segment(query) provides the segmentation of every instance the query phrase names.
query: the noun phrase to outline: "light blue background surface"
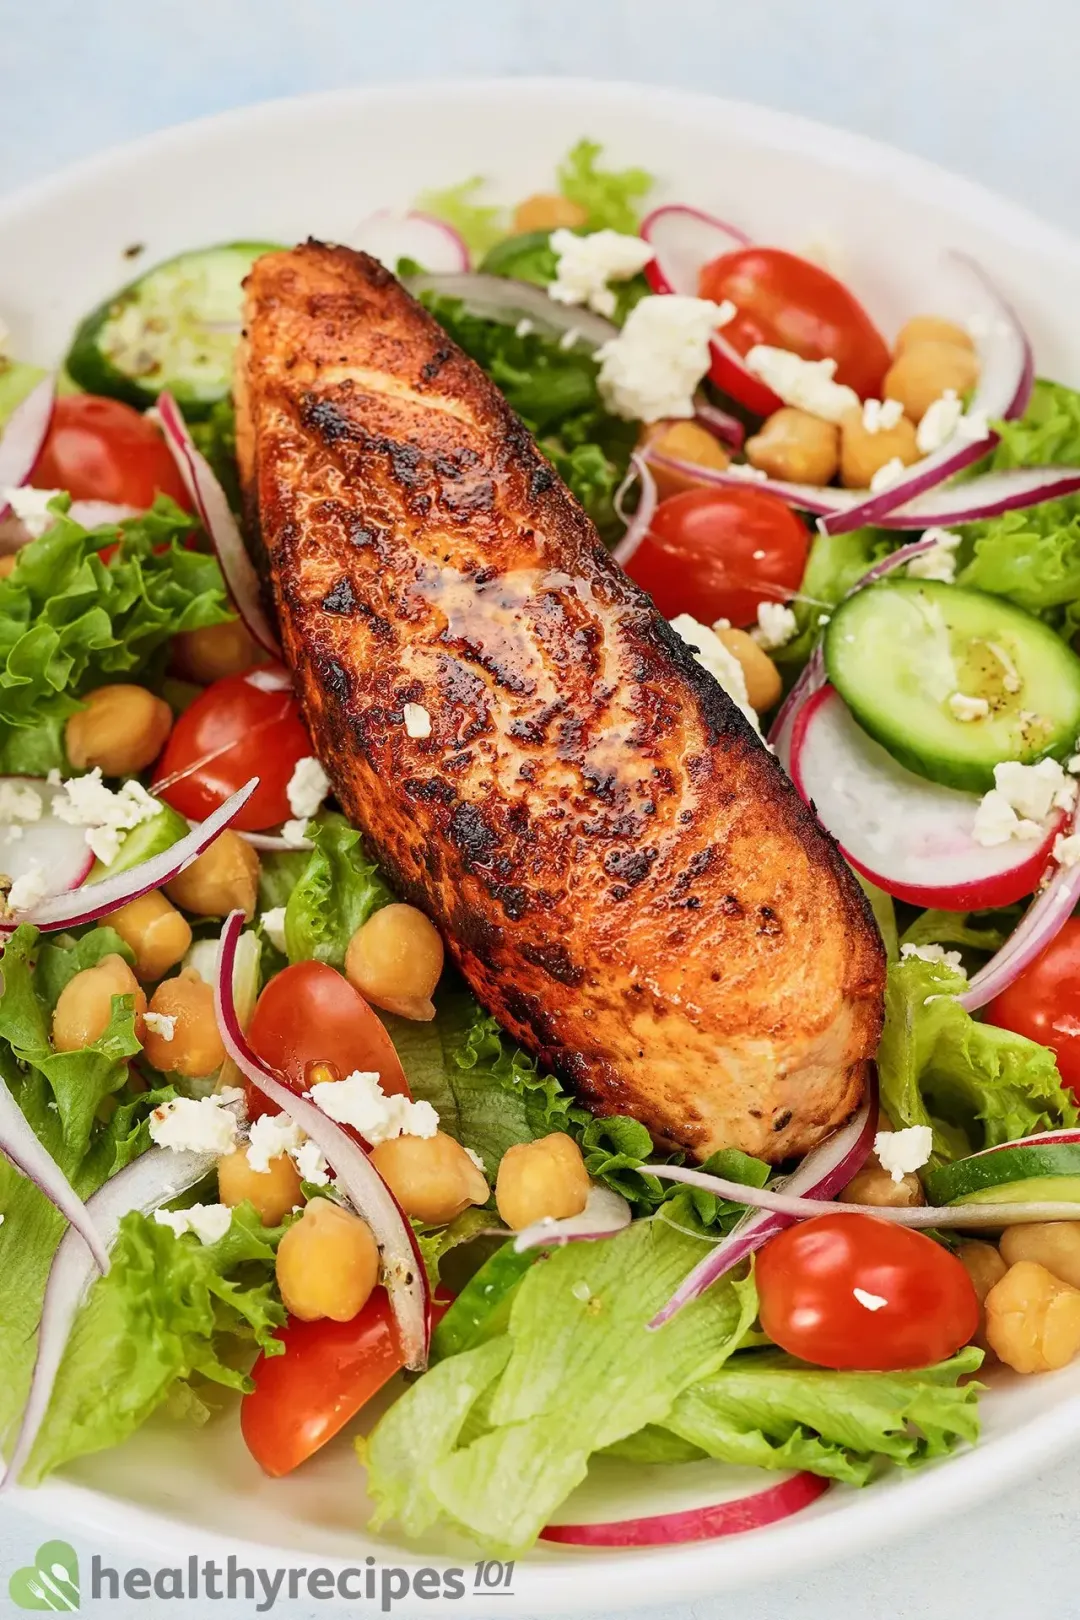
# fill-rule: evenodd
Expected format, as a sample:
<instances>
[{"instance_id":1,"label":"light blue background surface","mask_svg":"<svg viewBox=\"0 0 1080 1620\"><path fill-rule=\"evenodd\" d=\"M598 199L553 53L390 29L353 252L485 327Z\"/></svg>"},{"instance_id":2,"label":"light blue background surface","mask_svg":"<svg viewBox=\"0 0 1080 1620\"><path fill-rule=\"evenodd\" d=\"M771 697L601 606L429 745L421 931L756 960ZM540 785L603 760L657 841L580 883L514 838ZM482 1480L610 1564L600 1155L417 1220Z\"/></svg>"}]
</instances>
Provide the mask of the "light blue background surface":
<instances>
[{"instance_id":1,"label":"light blue background surface","mask_svg":"<svg viewBox=\"0 0 1080 1620\"><path fill-rule=\"evenodd\" d=\"M549 73L656 81L768 103L889 140L994 186L1068 228L1080 216L1080 147L1076 93L1080 40L1079 0L687 0L206 0L0 0L0 191L14 188L85 154L174 122L284 93L418 77ZM773 1579L759 1590L652 1613L659 1620L950 1620L968 1612L982 1620L1071 1620L1080 1613L1080 1462L1067 1461L978 1514L965 1514L925 1536L796 1580ZM6 1598L7 1576L44 1538L67 1530L0 1509L0 1614L16 1613ZM95 1605L93 1612L124 1620L170 1610L154 1601ZM200 1604L200 1620L247 1620L253 1605ZM285 1604L273 1614L303 1620L336 1606ZM86 1572L91 1548L79 1544Z\"/></svg>"}]
</instances>

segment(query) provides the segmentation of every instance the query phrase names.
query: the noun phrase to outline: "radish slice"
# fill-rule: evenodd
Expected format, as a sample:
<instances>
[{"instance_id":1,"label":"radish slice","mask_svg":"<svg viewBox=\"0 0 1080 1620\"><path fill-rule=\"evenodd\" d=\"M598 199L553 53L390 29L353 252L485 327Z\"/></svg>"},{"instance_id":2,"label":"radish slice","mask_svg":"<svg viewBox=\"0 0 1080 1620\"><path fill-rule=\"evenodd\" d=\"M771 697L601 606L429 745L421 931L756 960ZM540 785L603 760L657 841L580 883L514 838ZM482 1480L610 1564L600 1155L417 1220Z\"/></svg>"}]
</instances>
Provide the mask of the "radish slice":
<instances>
[{"instance_id":1,"label":"radish slice","mask_svg":"<svg viewBox=\"0 0 1080 1620\"><path fill-rule=\"evenodd\" d=\"M613 560L625 568L647 534L658 502L657 485L645 458L640 452L634 451L625 477L615 495L613 504L618 515L628 526L612 553ZM624 498L631 484L640 481L641 491L637 508L628 520L623 508Z\"/></svg>"},{"instance_id":2,"label":"radish slice","mask_svg":"<svg viewBox=\"0 0 1080 1620\"><path fill-rule=\"evenodd\" d=\"M741 449L745 439L745 426L738 418L719 408L706 399L702 393L694 397L694 420L704 427L723 443L736 450Z\"/></svg>"},{"instance_id":3,"label":"radish slice","mask_svg":"<svg viewBox=\"0 0 1080 1620\"><path fill-rule=\"evenodd\" d=\"M664 1546L712 1539L756 1529L786 1518L810 1505L829 1489L830 1480L802 1471L755 1492L718 1503L677 1512L615 1522L548 1525L540 1534L540 1540L577 1546L634 1547Z\"/></svg>"},{"instance_id":4,"label":"radish slice","mask_svg":"<svg viewBox=\"0 0 1080 1620\"><path fill-rule=\"evenodd\" d=\"M54 404L56 381L55 373L49 373L38 383L13 411L0 438L0 492L7 488L20 487L29 479L47 436ZM0 493L0 521L9 513L10 506Z\"/></svg>"},{"instance_id":5,"label":"radish slice","mask_svg":"<svg viewBox=\"0 0 1080 1620\"><path fill-rule=\"evenodd\" d=\"M81 1241L81 1247L90 1265L104 1272L108 1267L107 1248L88 1208L77 1195L64 1174L40 1141L4 1081L0 1076L0 1151L18 1171L34 1183L64 1217Z\"/></svg>"},{"instance_id":6,"label":"radish slice","mask_svg":"<svg viewBox=\"0 0 1080 1620\"><path fill-rule=\"evenodd\" d=\"M52 806L57 796L64 793L62 786L54 786L42 779L25 777L0 777L0 791L7 784L32 790L41 800L41 818L35 821L13 821L0 830L0 870L13 881L40 871L47 885L42 900L75 891L84 883L93 867L95 858L86 841L86 828L64 823L53 814ZM18 832L16 837L10 838L10 832Z\"/></svg>"},{"instance_id":7,"label":"radish slice","mask_svg":"<svg viewBox=\"0 0 1080 1620\"><path fill-rule=\"evenodd\" d=\"M403 213L384 208L375 212L362 222L352 234L348 246L372 255L393 272L400 259L409 259L431 273L468 272L470 265L469 249L460 234L446 222L422 212L412 211Z\"/></svg>"},{"instance_id":8,"label":"radish slice","mask_svg":"<svg viewBox=\"0 0 1080 1620\"><path fill-rule=\"evenodd\" d=\"M880 744L863 732L834 688L826 684L805 703L793 724L790 747L792 780L803 799L814 809L823 827L835 837L848 863L894 897L918 906L960 911L981 910L1007 905L1033 892L1050 861L1053 843L1066 818L1058 812L1039 843L1013 841L987 849L972 836L980 797L927 781L899 765Z\"/></svg>"},{"instance_id":9,"label":"radish slice","mask_svg":"<svg viewBox=\"0 0 1080 1620\"><path fill-rule=\"evenodd\" d=\"M698 209L680 205L668 205L652 211L643 221L639 232L654 250L655 257L644 270L653 291L700 298L699 278L703 267L723 255L750 245L750 238L737 228ZM767 417L783 405L779 397L747 369L744 359L720 332L711 339L712 361L709 374L715 385L757 414Z\"/></svg>"},{"instance_id":10,"label":"radish slice","mask_svg":"<svg viewBox=\"0 0 1080 1620\"><path fill-rule=\"evenodd\" d=\"M230 914L222 931L215 1002L218 1023L227 1054L251 1082L314 1141L335 1173L336 1185L371 1228L380 1252L383 1276L398 1330L406 1367L421 1371L426 1364L430 1330L427 1275L410 1225L388 1187L357 1143L311 1101L292 1090L256 1055L247 1042L237 1014L232 987L237 944L245 925L242 911Z\"/></svg>"},{"instance_id":11,"label":"radish slice","mask_svg":"<svg viewBox=\"0 0 1080 1620\"><path fill-rule=\"evenodd\" d=\"M213 545L230 595L245 626L256 642L275 657L281 657L280 644L263 608L259 580L222 486L192 440L178 406L167 390L158 395L156 408L167 444L201 521Z\"/></svg>"},{"instance_id":12,"label":"radish slice","mask_svg":"<svg viewBox=\"0 0 1080 1620\"><path fill-rule=\"evenodd\" d=\"M572 332L587 349L594 350L617 336L619 328L586 308L558 304L540 287L528 282L482 273L448 275L417 275L406 280L407 289L415 296L428 292L461 300L468 312L482 318L513 325L525 321L543 334L566 337Z\"/></svg>"},{"instance_id":13,"label":"radish slice","mask_svg":"<svg viewBox=\"0 0 1080 1620\"><path fill-rule=\"evenodd\" d=\"M117 525L132 518L142 515L144 508L104 501L88 499L73 501L67 514L70 519L85 528L91 529L108 525Z\"/></svg>"},{"instance_id":14,"label":"radish slice","mask_svg":"<svg viewBox=\"0 0 1080 1620\"><path fill-rule=\"evenodd\" d=\"M189 834L155 856L86 888L45 899L21 915L0 924L0 933L9 932L20 923L29 923L43 931L53 931L99 920L131 901L169 882L192 863L232 821L257 787L259 778L253 777Z\"/></svg>"},{"instance_id":15,"label":"radish slice","mask_svg":"<svg viewBox=\"0 0 1080 1620\"><path fill-rule=\"evenodd\" d=\"M775 1190L830 1199L843 1190L864 1165L872 1149L878 1122L877 1073L872 1071L861 1106L849 1122L806 1155L793 1174L773 1184ZM688 1274L669 1301L648 1324L651 1331L659 1328L736 1265L793 1222L791 1217L774 1212L749 1210L735 1228Z\"/></svg>"},{"instance_id":16,"label":"radish slice","mask_svg":"<svg viewBox=\"0 0 1080 1620\"><path fill-rule=\"evenodd\" d=\"M990 961L974 975L969 985L959 998L965 1009L972 1012L986 1005L1009 986L1041 953L1057 935L1080 902L1080 865L1070 867L1058 866L1046 888L1036 898L1010 937Z\"/></svg>"},{"instance_id":17,"label":"radish slice","mask_svg":"<svg viewBox=\"0 0 1080 1620\"><path fill-rule=\"evenodd\" d=\"M590 1189L585 1207L579 1214L561 1219L544 1218L519 1231L514 1242L515 1251L520 1253L538 1247L560 1246L571 1241L590 1240L610 1236L628 1226L632 1217L628 1201L615 1191L600 1184L594 1184Z\"/></svg>"},{"instance_id":18,"label":"radish slice","mask_svg":"<svg viewBox=\"0 0 1080 1620\"><path fill-rule=\"evenodd\" d=\"M0 1492L15 1482L30 1455L45 1416L74 1319L95 1277L95 1261L74 1227L64 1234L54 1257L47 1282L39 1328L37 1351L30 1391L10 1461L0 1481ZM100 1256L96 1264L104 1273L108 1268L107 1251L114 1245L122 1217L135 1210L147 1215L194 1186L213 1170L217 1160L214 1154L175 1151L154 1146L107 1181L87 1202L86 1211L99 1235Z\"/></svg>"}]
</instances>

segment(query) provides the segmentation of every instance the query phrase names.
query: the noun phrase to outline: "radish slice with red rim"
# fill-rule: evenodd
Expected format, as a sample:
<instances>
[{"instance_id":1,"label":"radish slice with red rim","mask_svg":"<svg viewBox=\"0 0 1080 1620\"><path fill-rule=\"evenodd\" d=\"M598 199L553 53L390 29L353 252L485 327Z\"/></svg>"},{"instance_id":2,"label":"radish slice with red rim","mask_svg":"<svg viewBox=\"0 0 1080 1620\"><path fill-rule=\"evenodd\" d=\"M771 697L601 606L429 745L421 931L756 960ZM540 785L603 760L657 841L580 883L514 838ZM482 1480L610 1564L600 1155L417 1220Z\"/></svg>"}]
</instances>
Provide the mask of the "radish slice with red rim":
<instances>
[{"instance_id":1,"label":"radish slice with red rim","mask_svg":"<svg viewBox=\"0 0 1080 1620\"><path fill-rule=\"evenodd\" d=\"M20 487L27 482L37 461L49 430L55 397L56 375L50 372L36 384L11 414L0 438L0 520L5 517L10 508L2 493L5 488Z\"/></svg>"},{"instance_id":2,"label":"radish slice with red rim","mask_svg":"<svg viewBox=\"0 0 1080 1620\"><path fill-rule=\"evenodd\" d=\"M399 212L383 208L369 216L351 233L348 245L357 250L367 252L393 272L399 260L407 258L432 273L468 272L470 264L469 250L462 236L447 222L420 211Z\"/></svg>"},{"instance_id":3,"label":"radish slice with red rim","mask_svg":"<svg viewBox=\"0 0 1080 1620\"><path fill-rule=\"evenodd\" d=\"M1062 812L1053 817L1039 841L1010 841L988 848L973 836L980 796L935 784L905 769L860 728L834 687L825 685L804 703L793 723L790 742L790 771L797 790L838 843L848 863L889 894L912 905L958 911L984 910L1010 904L1033 892L1047 868L1055 839L1066 821Z\"/></svg>"},{"instance_id":4,"label":"radish slice with red rim","mask_svg":"<svg viewBox=\"0 0 1080 1620\"><path fill-rule=\"evenodd\" d=\"M264 610L259 579L222 486L208 463L195 446L177 404L167 390L158 395L156 407L166 442L217 556L228 591L246 628L257 643L276 658L282 656L278 638Z\"/></svg>"},{"instance_id":5,"label":"radish slice with red rim","mask_svg":"<svg viewBox=\"0 0 1080 1620\"><path fill-rule=\"evenodd\" d=\"M631 1211L627 1200L614 1190L595 1183L590 1189L585 1208L576 1215L560 1219L548 1218L539 1220L518 1232L513 1243L516 1252L524 1252L533 1248L559 1246L572 1241L591 1240L611 1236L631 1223Z\"/></svg>"},{"instance_id":6,"label":"radish slice with red rim","mask_svg":"<svg viewBox=\"0 0 1080 1620\"><path fill-rule=\"evenodd\" d=\"M829 1489L831 1481L808 1472L799 1472L753 1492L708 1505L657 1515L611 1522L548 1525L540 1534L541 1541L589 1547L657 1547L707 1540L757 1529L784 1519L812 1504Z\"/></svg>"},{"instance_id":7,"label":"radish slice with red rim","mask_svg":"<svg viewBox=\"0 0 1080 1620\"><path fill-rule=\"evenodd\" d=\"M335 1175L335 1186L370 1226L380 1252L382 1272L398 1330L406 1367L421 1371L426 1364L430 1332L430 1316L426 1271L409 1222L388 1187L357 1142L312 1102L289 1087L251 1050L238 1018L232 988L237 943L244 928L243 912L231 913L222 931L215 1002L218 1023L227 1054L240 1071L317 1145Z\"/></svg>"},{"instance_id":8,"label":"radish slice with red rim","mask_svg":"<svg viewBox=\"0 0 1080 1620\"><path fill-rule=\"evenodd\" d=\"M0 777L0 789L9 784L15 789L27 790L38 796L42 812L37 820L13 820L0 827L0 871L13 882L40 872L46 885L42 900L77 890L87 879L96 860L86 841L86 828L62 822L52 811L53 801L65 791L41 778Z\"/></svg>"},{"instance_id":9,"label":"radish slice with red rim","mask_svg":"<svg viewBox=\"0 0 1080 1620\"><path fill-rule=\"evenodd\" d=\"M442 275L418 275L408 278L405 284L414 297L426 292L461 300L468 313L506 325L524 322L544 335L568 338L572 332L586 349L595 350L618 335L618 327L586 308L558 304L540 287L532 283L484 273Z\"/></svg>"},{"instance_id":10,"label":"radish slice with red rim","mask_svg":"<svg viewBox=\"0 0 1080 1620\"><path fill-rule=\"evenodd\" d=\"M625 532L612 551L613 560L625 568L647 534L658 503L658 492L655 480L644 456L635 450L631 455L627 472L615 495L613 504L618 515L627 525ZM637 508L628 519L624 511L624 500L629 489L636 480L641 486Z\"/></svg>"},{"instance_id":11,"label":"radish slice with red rim","mask_svg":"<svg viewBox=\"0 0 1080 1620\"><path fill-rule=\"evenodd\" d=\"M67 515L73 521L88 529L109 526L114 526L143 514L144 508L98 500L85 499L72 502Z\"/></svg>"}]
</instances>

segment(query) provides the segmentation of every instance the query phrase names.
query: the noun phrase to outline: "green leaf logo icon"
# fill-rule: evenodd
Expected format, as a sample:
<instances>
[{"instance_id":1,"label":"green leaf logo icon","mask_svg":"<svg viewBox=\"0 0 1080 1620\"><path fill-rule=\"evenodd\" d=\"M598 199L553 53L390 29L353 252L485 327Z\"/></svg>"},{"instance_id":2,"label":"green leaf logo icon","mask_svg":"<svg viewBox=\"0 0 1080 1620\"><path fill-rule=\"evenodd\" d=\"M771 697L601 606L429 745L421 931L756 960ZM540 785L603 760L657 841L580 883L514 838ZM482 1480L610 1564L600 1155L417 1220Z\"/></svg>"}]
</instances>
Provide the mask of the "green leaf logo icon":
<instances>
[{"instance_id":1,"label":"green leaf logo icon","mask_svg":"<svg viewBox=\"0 0 1080 1620\"><path fill-rule=\"evenodd\" d=\"M9 1579L9 1594L16 1606L25 1610L64 1612L77 1611L80 1606L78 1559L74 1549L64 1541L48 1541L37 1549L33 1565L18 1569Z\"/></svg>"}]
</instances>

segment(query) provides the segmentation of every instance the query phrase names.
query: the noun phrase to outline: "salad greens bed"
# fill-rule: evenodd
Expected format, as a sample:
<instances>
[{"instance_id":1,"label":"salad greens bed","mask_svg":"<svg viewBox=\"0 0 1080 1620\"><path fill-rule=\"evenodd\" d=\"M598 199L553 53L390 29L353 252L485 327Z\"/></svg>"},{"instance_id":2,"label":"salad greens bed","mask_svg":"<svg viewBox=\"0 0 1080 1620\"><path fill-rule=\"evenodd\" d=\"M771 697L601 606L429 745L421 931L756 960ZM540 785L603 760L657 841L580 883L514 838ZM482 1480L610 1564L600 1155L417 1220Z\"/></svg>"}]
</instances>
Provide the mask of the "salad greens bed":
<instances>
[{"instance_id":1,"label":"salad greens bed","mask_svg":"<svg viewBox=\"0 0 1080 1620\"><path fill-rule=\"evenodd\" d=\"M596 1118L499 1029L462 982L445 975L431 1023L384 1017L415 1098L433 1104L442 1129L479 1155L491 1183L508 1148L562 1131L579 1143L590 1178L628 1199L636 1219L606 1241L574 1243L538 1259L490 1236L491 1208L417 1235L433 1280L453 1275L458 1300L435 1335L431 1370L412 1380L358 1446L379 1526L393 1522L415 1537L441 1522L511 1555L529 1547L597 1456L670 1464L707 1458L767 1470L801 1470L860 1487L890 1464L913 1468L977 1437L980 1351L971 1345L940 1365L905 1372L835 1372L801 1363L770 1345L760 1329L753 1267L724 1277L656 1333L646 1326L684 1277L743 1214L743 1206L648 1173L656 1158L647 1129L631 1117ZM275 1251L295 1216L265 1228L250 1205L237 1207L223 1236L207 1244L136 1212L124 1216L107 1275L95 1281L80 1311L24 1478L33 1483L76 1457L120 1443L156 1412L194 1425L210 1422L229 1393L248 1391L254 1353L276 1354L285 1314L274 1275ZM229 620L229 602L215 557L188 545L192 520L165 497L143 516L89 530L72 519L65 495L53 502L51 527L22 548L16 570L0 582L0 773L69 773L63 726L91 690L114 680L135 680L181 710L193 694L168 673L172 637ZM974 915L904 906L866 885L890 955L879 1071L882 1104L895 1127L931 1126L935 1165L1080 1120L1050 1048L972 1017L956 998L966 979L952 963L899 952L901 945L958 949L967 968L987 960L1016 926L1017 906ZM186 1089L181 1077L152 1069L136 1036L134 998L117 995L106 1030L81 1051L55 1051L49 1025L60 994L76 973L130 949L106 921L57 939L22 924L6 940L0 1001L0 1074L38 1137L84 1199L149 1147L149 1115ZM459 298L425 295L435 317L496 382L607 539L622 532L613 504L639 430L604 407L591 354L469 312ZM314 960L342 970L352 934L395 895L356 832L338 812L322 809L308 827L311 849L263 854L256 919L263 985L287 964ZM1070 497L961 527L957 582L1020 604L1068 641L1080 630L1080 501ZM11 1435L26 1397L45 1283L65 1222L36 1186L0 1157L0 1437ZM797 632L775 655L790 685L820 640L822 615L899 542L896 533L874 528L814 537L796 610ZM511 235L509 221L472 180L419 204L455 226L488 273L548 285L557 271L547 232ZM1080 466L1080 393L1040 381L1022 419L1000 425L992 467ZM585 231L635 232L651 178L641 170L606 171L596 145L582 140L558 171L560 193L586 210ZM228 491L236 488L230 403L219 401L193 431ZM746 1187L766 1184L771 1167L730 1148L702 1168ZM13 362L0 367L0 411L7 415L39 374ZM619 284L618 323L648 289L637 276ZM283 908L283 933L263 921Z\"/></svg>"}]
</instances>

